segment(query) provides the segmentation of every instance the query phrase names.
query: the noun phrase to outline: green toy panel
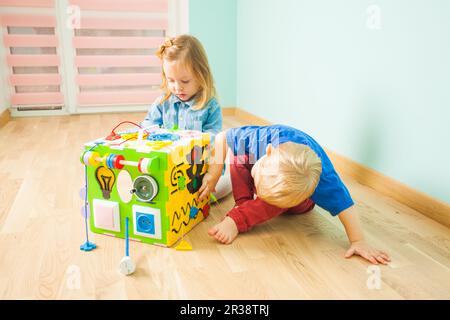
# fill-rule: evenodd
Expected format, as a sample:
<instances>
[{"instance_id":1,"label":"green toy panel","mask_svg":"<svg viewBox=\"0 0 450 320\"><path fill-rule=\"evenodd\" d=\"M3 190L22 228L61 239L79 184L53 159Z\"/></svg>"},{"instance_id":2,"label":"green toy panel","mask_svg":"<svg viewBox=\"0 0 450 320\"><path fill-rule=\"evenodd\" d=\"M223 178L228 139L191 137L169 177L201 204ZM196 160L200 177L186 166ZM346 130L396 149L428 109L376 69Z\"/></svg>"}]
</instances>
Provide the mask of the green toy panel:
<instances>
[{"instance_id":1,"label":"green toy panel","mask_svg":"<svg viewBox=\"0 0 450 320\"><path fill-rule=\"evenodd\" d=\"M172 131L157 128L142 134L130 133L112 134L106 138L99 139L86 144L80 160L87 167L87 198L90 210L89 223L91 232L126 238L125 222L127 217L129 222L129 239L146 243L167 246L172 246L196 225L208 216L209 210L209 197L200 202L198 192L207 169L207 159L209 152L210 135L199 131L178 130Z\"/></svg>"},{"instance_id":2,"label":"green toy panel","mask_svg":"<svg viewBox=\"0 0 450 320\"><path fill-rule=\"evenodd\" d=\"M126 166L121 169L109 169L100 164L96 166L87 166L88 190L88 200L91 212L89 222L91 231L95 233L106 234L121 238L125 238L125 218L129 217L129 234L131 239L138 240L145 243L167 245L167 236L166 231L169 227L169 222L166 211L166 203L169 198L168 189L165 182L165 172L167 169L167 160L168 154L164 152L152 151L148 154L137 151L133 149L127 149L117 150L104 145L99 145L94 148L87 146L84 151L90 150L97 152L102 157L108 154L122 155L128 161L138 162L143 158L157 159L157 167L146 174L139 172L138 167L134 166ZM116 187L117 178L121 170L126 170L134 182L136 178L144 175L152 177L157 184L158 191L156 196L152 199L151 203L139 201L135 193L132 195L131 200L127 203L122 202ZM94 207L94 202L104 204L109 202L118 204L119 217L118 226L119 231L108 229L97 228L94 219L95 210ZM147 223L147 227L151 229L151 223L155 224L157 217L146 216L141 212L133 214L133 206L141 208L155 209L159 211L160 223L159 230L162 230L159 234L160 238L154 238L140 235L134 232L140 228L136 224L136 215L145 227L145 223ZM103 170L109 170L113 173L113 177L107 174L103 174ZM106 219L110 219L108 215Z\"/></svg>"}]
</instances>

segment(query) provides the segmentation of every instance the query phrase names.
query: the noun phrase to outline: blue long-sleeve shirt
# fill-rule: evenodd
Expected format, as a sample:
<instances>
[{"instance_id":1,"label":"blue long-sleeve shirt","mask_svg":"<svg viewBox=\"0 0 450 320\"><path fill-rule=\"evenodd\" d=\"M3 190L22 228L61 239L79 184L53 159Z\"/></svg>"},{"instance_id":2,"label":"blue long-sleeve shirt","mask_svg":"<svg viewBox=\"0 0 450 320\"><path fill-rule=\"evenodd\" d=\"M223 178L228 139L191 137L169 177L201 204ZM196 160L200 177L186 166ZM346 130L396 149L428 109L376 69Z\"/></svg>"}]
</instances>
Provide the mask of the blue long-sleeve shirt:
<instances>
[{"instance_id":1,"label":"blue long-sleeve shirt","mask_svg":"<svg viewBox=\"0 0 450 320\"><path fill-rule=\"evenodd\" d=\"M147 114L144 120L141 124L144 127L148 127L156 124L167 129L172 129L177 128L183 130L198 130L206 133L210 133L211 137L211 142L213 145L214 141L215 135L222 130L222 114L220 106L216 98L211 98L208 102L205 107L199 110L195 110L191 107L195 104L195 98L185 102L174 95L172 95L163 103L161 103L161 97L155 100L155 102L151 105Z\"/></svg>"}]
</instances>

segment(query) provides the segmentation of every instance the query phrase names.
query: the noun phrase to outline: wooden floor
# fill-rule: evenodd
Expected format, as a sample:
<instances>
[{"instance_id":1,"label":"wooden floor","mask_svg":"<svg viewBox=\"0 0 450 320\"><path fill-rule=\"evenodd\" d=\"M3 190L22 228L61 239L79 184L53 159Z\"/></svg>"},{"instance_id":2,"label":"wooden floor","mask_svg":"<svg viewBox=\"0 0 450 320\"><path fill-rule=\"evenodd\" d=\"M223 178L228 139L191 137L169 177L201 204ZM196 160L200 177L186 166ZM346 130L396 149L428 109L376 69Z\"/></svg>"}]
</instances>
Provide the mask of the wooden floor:
<instances>
[{"instance_id":1,"label":"wooden floor","mask_svg":"<svg viewBox=\"0 0 450 320\"><path fill-rule=\"evenodd\" d=\"M185 237L195 249L187 252L132 242L130 253L137 265L137 272L131 277L121 276L116 269L124 253L124 240L94 234L90 235L99 248L91 252L81 252L78 247L84 240L84 221L80 213L82 202L78 193L83 184L83 167L78 160L84 142L106 135L121 120L142 120L142 114L86 115L13 119L0 129L0 299L450 299L450 234L449 229L402 205L344 177L361 213L368 240L375 245L390 252L393 261L390 265L378 267L381 281L379 290L372 285L370 264L357 257L347 260L342 257L349 244L339 220L318 208L303 216L282 216L239 236L233 244L228 246L217 243L207 235L208 228L217 222L234 205L231 196L212 208L210 216ZM227 127L239 125L237 120L229 117L224 120Z\"/></svg>"}]
</instances>

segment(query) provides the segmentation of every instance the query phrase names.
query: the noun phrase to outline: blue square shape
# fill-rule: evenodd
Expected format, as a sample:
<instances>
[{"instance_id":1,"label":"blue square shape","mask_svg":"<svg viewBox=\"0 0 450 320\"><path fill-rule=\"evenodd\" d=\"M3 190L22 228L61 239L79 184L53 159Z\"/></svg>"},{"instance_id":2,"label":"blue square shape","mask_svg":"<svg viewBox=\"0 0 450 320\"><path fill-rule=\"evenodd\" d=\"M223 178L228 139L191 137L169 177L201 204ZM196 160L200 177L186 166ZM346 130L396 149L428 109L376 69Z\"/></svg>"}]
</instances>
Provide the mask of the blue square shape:
<instances>
[{"instance_id":1,"label":"blue square shape","mask_svg":"<svg viewBox=\"0 0 450 320\"><path fill-rule=\"evenodd\" d=\"M148 234L155 235L155 218L153 214L144 213L138 212L136 212L136 229L138 232Z\"/></svg>"}]
</instances>

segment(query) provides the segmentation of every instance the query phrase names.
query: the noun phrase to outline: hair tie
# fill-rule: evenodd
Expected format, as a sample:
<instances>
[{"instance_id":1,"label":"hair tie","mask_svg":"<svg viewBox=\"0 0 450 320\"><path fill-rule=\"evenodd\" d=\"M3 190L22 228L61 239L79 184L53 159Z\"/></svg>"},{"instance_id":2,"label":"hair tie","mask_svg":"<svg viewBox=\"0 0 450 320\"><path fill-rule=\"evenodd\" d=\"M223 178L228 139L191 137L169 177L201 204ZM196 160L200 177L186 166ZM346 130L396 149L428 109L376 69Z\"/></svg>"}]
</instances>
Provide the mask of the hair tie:
<instances>
[{"instance_id":1,"label":"hair tie","mask_svg":"<svg viewBox=\"0 0 450 320\"><path fill-rule=\"evenodd\" d=\"M166 39L164 43L164 47L167 48L172 46L173 44L173 43L172 39L168 38L170 39Z\"/></svg>"},{"instance_id":2,"label":"hair tie","mask_svg":"<svg viewBox=\"0 0 450 320\"><path fill-rule=\"evenodd\" d=\"M164 53L166 49L174 45L173 40L169 38L164 41L164 42L160 47L159 52L156 54L161 58Z\"/></svg>"}]
</instances>

